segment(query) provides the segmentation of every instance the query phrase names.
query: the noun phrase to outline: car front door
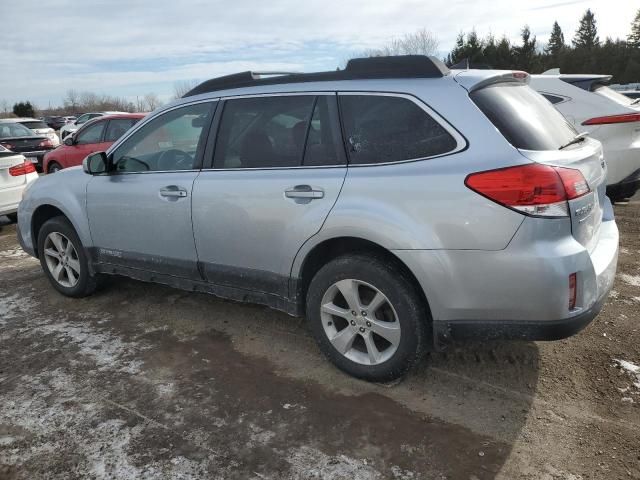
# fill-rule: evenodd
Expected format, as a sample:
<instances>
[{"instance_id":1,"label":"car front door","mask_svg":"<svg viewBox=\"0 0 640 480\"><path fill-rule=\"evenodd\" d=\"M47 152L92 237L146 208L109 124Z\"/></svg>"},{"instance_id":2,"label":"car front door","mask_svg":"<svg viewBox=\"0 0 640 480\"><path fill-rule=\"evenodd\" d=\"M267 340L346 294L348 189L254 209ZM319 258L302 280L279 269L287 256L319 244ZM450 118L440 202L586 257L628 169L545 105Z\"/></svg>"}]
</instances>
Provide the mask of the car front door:
<instances>
[{"instance_id":1,"label":"car front door","mask_svg":"<svg viewBox=\"0 0 640 480\"><path fill-rule=\"evenodd\" d=\"M103 139L106 123L106 121L97 121L85 126L76 133L73 138L73 145L66 147L66 154L64 160L64 167L68 167L80 165L85 157L90 154L101 150L101 143Z\"/></svg>"},{"instance_id":2,"label":"car front door","mask_svg":"<svg viewBox=\"0 0 640 480\"><path fill-rule=\"evenodd\" d=\"M87 187L87 209L91 231L94 259L103 264L114 265L185 278L200 279L191 221L192 187L199 170L209 126L216 102L200 102L171 109L156 116L141 126L108 154L111 166L109 174L93 176Z\"/></svg>"},{"instance_id":3,"label":"car front door","mask_svg":"<svg viewBox=\"0 0 640 480\"><path fill-rule=\"evenodd\" d=\"M202 270L207 280L214 284L283 297L287 297L289 275L295 255L304 242L318 232L339 195L347 171L344 149L340 135L335 94L275 95L225 100L219 123L213 164L204 169L194 184L193 201L194 235Z\"/></svg>"}]
</instances>

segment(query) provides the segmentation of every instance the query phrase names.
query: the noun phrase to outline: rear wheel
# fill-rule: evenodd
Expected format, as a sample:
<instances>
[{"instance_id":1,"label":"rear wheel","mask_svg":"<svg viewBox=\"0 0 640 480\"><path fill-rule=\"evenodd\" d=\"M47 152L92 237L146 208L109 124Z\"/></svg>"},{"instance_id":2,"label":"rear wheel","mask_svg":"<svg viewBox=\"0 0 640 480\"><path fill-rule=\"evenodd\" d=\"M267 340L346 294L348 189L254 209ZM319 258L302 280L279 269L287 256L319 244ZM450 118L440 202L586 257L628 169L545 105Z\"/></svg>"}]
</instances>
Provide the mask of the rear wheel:
<instances>
[{"instance_id":1,"label":"rear wheel","mask_svg":"<svg viewBox=\"0 0 640 480\"><path fill-rule=\"evenodd\" d=\"M60 216L48 220L41 228L38 235L38 254L43 270L54 288L64 295L72 297L81 297L89 295L94 292L97 286L97 277L90 274L87 257L83 247L73 227L67 219Z\"/></svg>"},{"instance_id":2,"label":"rear wheel","mask_svg":"<svg viewBox=\"0 0 640 480\"><path fill-rule=\"evenodd\" d=\"M396 265L380 258L361 255L346 255L332 261L319 270L311 282L307 296L307 317L314 336L324 354L340 369L356 377L371 381L388 381L401 377L421 358L426 346L429 319L426 307L412 283Z\"/></svg>"},{"instance_id":3,"label":"rear wheel","mask_svg":"<svg viewBox=\"0 0 640 480\"><path fill-rule=\"evenodd\" d=\"M51 174L56 172L62 169L61 165L54 161L53 161L48 164L47 173Z\"/></svg>"}]
</instances>

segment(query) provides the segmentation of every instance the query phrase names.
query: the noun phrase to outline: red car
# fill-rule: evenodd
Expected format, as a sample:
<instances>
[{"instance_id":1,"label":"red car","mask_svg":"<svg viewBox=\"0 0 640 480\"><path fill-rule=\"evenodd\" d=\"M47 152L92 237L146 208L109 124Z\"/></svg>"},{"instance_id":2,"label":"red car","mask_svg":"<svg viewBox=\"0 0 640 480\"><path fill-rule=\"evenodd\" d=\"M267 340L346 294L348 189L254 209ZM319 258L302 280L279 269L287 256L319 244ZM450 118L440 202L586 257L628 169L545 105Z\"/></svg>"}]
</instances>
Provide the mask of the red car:
<instances>
[{"instance_id":1,"label":"red car","mask_svg":"<svg viewBox=\"0 0 640 480\"><path fill-rule=\"evenodd\" d=\"M72 135L66 137L62 145L46 154L43 161L43 172L48 173L53 173L59 170L81 164L86 156L97 151L105 151L128 130L147 114L141 113L132 114L118 114L102 116L88 122Z\"/></svg>"}]
</instances>

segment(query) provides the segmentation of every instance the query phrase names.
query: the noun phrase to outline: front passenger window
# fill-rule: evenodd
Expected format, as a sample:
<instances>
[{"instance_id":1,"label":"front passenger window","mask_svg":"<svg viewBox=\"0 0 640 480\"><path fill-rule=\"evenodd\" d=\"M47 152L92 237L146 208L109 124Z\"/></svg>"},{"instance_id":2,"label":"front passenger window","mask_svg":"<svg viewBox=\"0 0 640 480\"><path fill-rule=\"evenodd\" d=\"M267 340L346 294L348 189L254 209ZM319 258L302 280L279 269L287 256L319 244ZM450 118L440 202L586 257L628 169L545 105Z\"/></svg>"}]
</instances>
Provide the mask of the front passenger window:
<instances>
[{"instance_id":1,"label":"front passenger window","mask_svg":"<svg viewBox=\"0 0 640 480\"><path fill-rule=\"evenodd\" d=\"M114 152L113 163L117 172L133 172L187 170L194 168L195 159L200 155L203 147L204 131L212 112L212 103L199 103L169 111L157 117L144 125L130 137Z\"/></svg>"},{"instance_id":2,"label":"front passenger window","mask_svg":"<svg viewBox=\"0 0 640 480\"><path fill-rule=\"evenodd\" d=\"M103 130L104 130L105 122L101 121L88 126L84 129L78 134L76 144L95 144L101 142Z\"/></svg>"}]
</instances>

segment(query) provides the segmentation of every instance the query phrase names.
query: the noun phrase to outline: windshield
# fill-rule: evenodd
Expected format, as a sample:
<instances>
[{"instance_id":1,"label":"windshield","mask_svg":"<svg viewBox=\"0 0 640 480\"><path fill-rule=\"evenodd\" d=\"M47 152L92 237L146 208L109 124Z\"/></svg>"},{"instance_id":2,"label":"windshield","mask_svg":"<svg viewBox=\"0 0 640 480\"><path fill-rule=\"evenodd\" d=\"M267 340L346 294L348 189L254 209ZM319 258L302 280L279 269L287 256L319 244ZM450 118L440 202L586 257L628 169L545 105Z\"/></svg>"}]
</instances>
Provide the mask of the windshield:
<instances>
[{"instance_id":1,"label":"windshield","mask_svg":"<svg viewBox=\"0 0 640 480\"><path fill-rule=\"evenodd\" d=\"M25 137L34 136L35 134L30 130L21 124L19 123L0 123L0 138Z\"/></svg>"},{"instance_id":2,"label":"windshield","mask_svg":"<svg viewBox=\"0 0 640 480\"><path fill-rule=\"evenodd\" d=\"M575 128L542 96L524 84L514 83L498 83L470 93L470 97L495 126L515 148L530 150L556 150L572 141L577 134Z\"/></svg>"},{"instance_id":3,"label":"windshield","mask_svg":"<svg viewBox=\"0 0 640 480\"><path fill-rule=\"evenodd\" d=\"M629 106L633 103L633 99L630 98L612 89L607 86L602 85L595 88L594 92L611 100L617 103L625 106Z\"/></svg>"},{"instance_id":4,"label":"windshield","mask_svg":"<svg viewBox=\"0 0 640 480\"><path fill-rule=\"evenodd\" d=\"M25 121L20 123L30 129L45 129L49 128L44 122L40 121Z\"/></svg>"}]
</instances>

